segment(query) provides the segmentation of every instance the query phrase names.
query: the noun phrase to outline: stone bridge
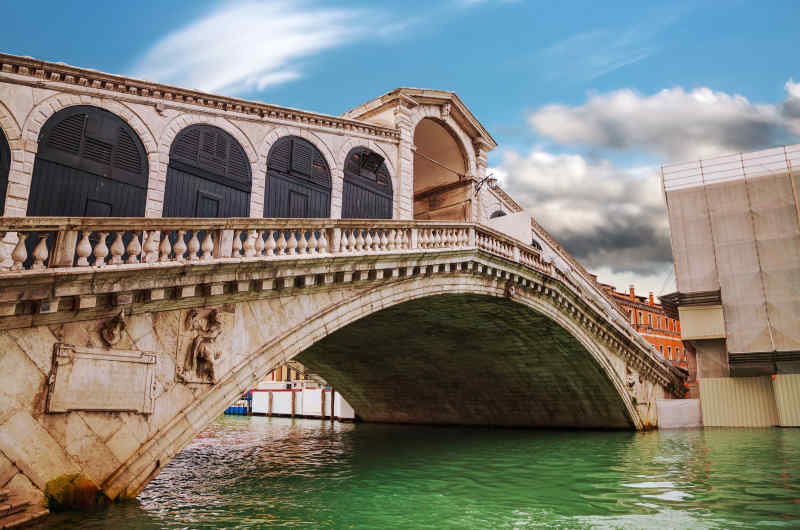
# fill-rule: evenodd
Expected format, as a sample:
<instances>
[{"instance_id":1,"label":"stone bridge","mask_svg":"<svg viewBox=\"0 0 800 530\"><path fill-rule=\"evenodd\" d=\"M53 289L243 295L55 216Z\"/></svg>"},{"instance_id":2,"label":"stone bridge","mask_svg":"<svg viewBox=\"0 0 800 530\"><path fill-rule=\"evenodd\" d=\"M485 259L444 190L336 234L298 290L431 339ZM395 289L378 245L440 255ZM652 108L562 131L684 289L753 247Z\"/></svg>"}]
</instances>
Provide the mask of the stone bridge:
<instances>
[{"instance_id":1,"label":"stone bridge","mask_svg":"<svg viewBox=\"0 0 800 530\"><path fill-rule=\"evenodd\" d=\"M54 478L80 474L113 499L134 496L200 431L235 399L282 363L296 357L330 382L366 421L517 426L645 429L657 426L655 401L680 382L667 364L632 329L622 315L588 281L541 258L541 251L482 225L460 222L267 219L3 218L0 230L18 242L9 255L1 256L9 265L0 276L0 470L38 496ZM27 239L37 241L29 256Z\"/></svg>"},{"instance_id":2,"label":"stone bridge","mask_svg":"<svg viewBox=\"0 0 800 530\"><path fill-rule=\"evenodd\" d=\"M39 505L48 489L52 499L79 501L87 492L115 499L135 496L162 467L231 402L281 364L295 357L329 381L366 421L519 426L645 429L657 426L655 401L681 385L680 377L635 331L588 274L487 175L487 155L497 144L454 92L399 87L337 117L216 95L54 63L0 54L0 290L0 489Z\"/></svg>"}]
</instances>

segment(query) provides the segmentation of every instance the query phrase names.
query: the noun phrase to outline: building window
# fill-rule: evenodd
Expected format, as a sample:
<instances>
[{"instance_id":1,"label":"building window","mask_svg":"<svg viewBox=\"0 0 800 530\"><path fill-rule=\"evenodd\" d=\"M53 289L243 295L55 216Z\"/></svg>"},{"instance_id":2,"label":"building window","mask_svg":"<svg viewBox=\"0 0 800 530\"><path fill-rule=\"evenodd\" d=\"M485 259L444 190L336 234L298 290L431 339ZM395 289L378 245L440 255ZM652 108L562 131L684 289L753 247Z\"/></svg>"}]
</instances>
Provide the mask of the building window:
<instances>
[{"instance_id":1,"label":"building window","mask_svg":"<svg viewBox=\"0 0 800 530\"><path fill-rule=\"evenodd\" d=\"M670 346L668 346L668 358L672 360L674 360L672 354L672 347Z\"/></svg>"},{"instance_id":2,"label":"building window","mask_svg":"<svg viewBox=\"0 0 800 530\"><path fill-rule=\"evenodd\" d=\"M643 323L643 315L641 311L639 311L638 314L638 323L641 324Z\"/></svg>"},{"instance_id":3,"label":"building window","mask_svg":"<svg viewBox=\"0 0 800 530\"><path fill-rule=\"evenodd\" d=\"M653 327L652 314L648 313L648 325L651 329Z\"/></svg>"},{"instance_id":4,"label":"building window","mask_svg":"<svg viewBox=\"0 0 800 530\"><path fill-rule=\"evenodd\" d=\"M659 349L662 354L663 354L663 345L659 345Z\"/></svg>"}]
</instances>

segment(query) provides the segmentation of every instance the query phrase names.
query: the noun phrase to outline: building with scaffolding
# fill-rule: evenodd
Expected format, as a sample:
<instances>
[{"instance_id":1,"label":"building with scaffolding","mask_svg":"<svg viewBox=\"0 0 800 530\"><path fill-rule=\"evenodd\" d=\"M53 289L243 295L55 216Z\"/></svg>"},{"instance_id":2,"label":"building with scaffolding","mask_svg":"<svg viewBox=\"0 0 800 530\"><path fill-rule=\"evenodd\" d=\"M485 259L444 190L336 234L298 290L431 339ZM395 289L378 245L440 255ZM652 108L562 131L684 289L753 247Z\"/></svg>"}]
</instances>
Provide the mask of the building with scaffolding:
<instances>
[{"instance_id":1,"label":"building with scaffolding","mask_svg":"<svg viewBox=\"0 0 800 530\"><path fill-rule=\"evenodd\" d=\"M749 418L728 418L720 421L753 424L768 424L767 416L777 414L779 418L774 424L786 424L788 415L800 415L798 396L793 403L783 392L800 393L800 263L800 201L798 197L800 150L799 144L788 146L662 166L662 180L671 231L677 291L659 298L670 316L680 319L682 338L694 345L706 426L706 408L715 408L707 399L725 400L739 397L764 409Z\"/></svg>"}]
</instances>

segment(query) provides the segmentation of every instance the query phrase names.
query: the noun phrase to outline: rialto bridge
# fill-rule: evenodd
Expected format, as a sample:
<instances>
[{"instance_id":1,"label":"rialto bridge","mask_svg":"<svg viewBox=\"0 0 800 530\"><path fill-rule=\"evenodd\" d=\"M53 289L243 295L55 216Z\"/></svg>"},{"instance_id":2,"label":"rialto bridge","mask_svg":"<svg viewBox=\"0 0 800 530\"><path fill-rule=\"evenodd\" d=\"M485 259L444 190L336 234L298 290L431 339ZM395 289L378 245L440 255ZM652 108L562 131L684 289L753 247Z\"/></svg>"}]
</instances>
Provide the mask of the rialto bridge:
<instances>
[{"instance_id":1,"label":"rialto bridge","mask_svg":"<svg viewBox=\"0 0 800 530\"><path fill-rule=\"evenodd\" d=\"M680 376L631 328L623 314L573 259L534 222L518 238L488 226L490 215L512 214L520 208L496 186L485 186L486 153L495 143L453 93L399 88L338 118L220 97L30 59L0 55L0 118L5 216L0 222L0 487L37 504L58 484L87 484L111 499L135 496L187 443L236 398L284 362L296 358L332 383L364 421L517 426L646 429L658 425L655 403L681 386Z\"/></svg>"}]
</instances>

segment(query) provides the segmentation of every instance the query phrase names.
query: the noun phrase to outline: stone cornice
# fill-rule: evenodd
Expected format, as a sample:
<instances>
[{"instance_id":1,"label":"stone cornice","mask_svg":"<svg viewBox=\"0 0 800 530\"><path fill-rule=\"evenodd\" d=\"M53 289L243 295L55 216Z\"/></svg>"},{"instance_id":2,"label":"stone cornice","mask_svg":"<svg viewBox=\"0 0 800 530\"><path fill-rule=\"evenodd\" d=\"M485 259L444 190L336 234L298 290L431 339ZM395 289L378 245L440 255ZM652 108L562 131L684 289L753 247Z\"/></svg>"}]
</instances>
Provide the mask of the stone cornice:
<instances>
[{"instance_id":1,"label":"stone cornice","mask_svg":"<svg viewBox=\"0 0 800 530\"><path fill-rule=\"evenodd\" d=\"M426 104L441 106L450 105L447 113L455 119L475 142L481 143L487 151L497 147L497 143L467 107L454 92L438 90L402 87L393 90L346 112L341 116L362 120L399 104L410 107Z\"/></svg>"},{"instance_id":2,"label":"stone cornice","mask_svg":"<svg viewBox=\"0 0 800 530\"><path fill-rule=\"evenodd\" d=\"M59 63L54 63L23 57L0 53L0 72L17 76L13 78L6 76L5 80L18 83L27 77L34 86L54 88L50 83L95 89L117 94L124 94L141 98L143 103L173 102L186 104L196 107L247 115L260 118L288 121L356 132L397 141L399 137L399 131L358 120L340 117L223 96L105 73L90 69L85 69Z\"/></svg>"}]
</instances>

